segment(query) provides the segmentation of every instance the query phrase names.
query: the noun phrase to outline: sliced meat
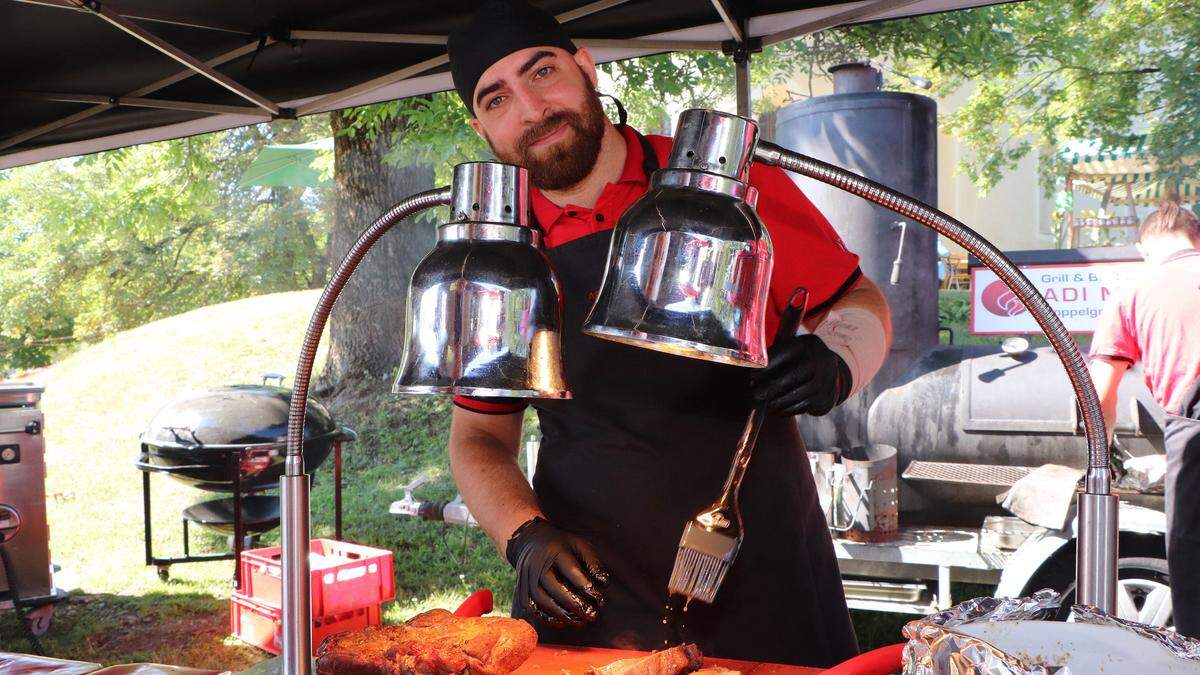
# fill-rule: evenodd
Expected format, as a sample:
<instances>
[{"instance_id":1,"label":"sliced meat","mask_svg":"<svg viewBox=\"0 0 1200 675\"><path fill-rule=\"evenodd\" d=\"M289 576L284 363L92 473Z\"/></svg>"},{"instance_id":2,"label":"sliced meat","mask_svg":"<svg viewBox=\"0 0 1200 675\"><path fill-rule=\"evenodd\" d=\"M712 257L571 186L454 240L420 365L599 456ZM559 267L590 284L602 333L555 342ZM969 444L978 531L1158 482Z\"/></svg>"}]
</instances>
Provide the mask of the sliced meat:
<instances>
[{"instance_id":1,"label":"sliced meat","mask_svg":"<svg viewBox=\"0 0 1200 675\"><path fill-rule=\"evenodd\" d=\"M653 653L644 657L619 660L593 670L594 675L685 675L697 671L701 666L703 657L697 646L689 643Z\"/></svg>"},{"instance_id":2,"label":"sliced meat","mask_svg":"<svg viewBox=\"0 0 1200 675\"><path fill-rule=\"evenodd\" d=\"M536 631L524 621L498 617L458 617L445 610L433 610L419 615L400 626L373 626L360 630L333 635L323 641L317 651L317 671L319 675L445 675L463 673L469 675L504 675L516 669L533 653L537 643Z\"/></svg>"}]
</instances>

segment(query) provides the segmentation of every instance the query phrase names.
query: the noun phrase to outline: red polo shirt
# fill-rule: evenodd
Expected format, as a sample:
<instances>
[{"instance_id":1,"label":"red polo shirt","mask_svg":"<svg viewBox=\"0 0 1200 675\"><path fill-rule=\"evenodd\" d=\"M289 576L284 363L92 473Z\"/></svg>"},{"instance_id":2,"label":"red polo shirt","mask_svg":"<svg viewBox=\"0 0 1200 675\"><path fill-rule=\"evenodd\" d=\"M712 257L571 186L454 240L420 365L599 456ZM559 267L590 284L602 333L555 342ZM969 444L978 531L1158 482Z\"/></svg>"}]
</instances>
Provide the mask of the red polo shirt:
<instances>
[{"instance_id":1,"label":"red polo shirt","mask_svg":"<svg viewBox=\"0 0 1200 675\"><path fill-rule=\"evenodd\" d=\"M774 335L782 310L794 289L801 286L809 289L809 313L826 308L852 287L861 275L858 265L858 256L848 250L832 226L781 168L755 164L751 166L749 182L759 190L758 213L765 224L773 244L774 260L769 296L772 311L767 314L765 326L769 338ZM593 209L575 205L557 206L536 189L531 189L531 202L536 219L543 231L545 247L551 248L594 233L612 229L622 213L648 190L649 180L643 169L643 149L631 127L619 127L626 141L626 160L618 182L606 184ZM472 411L493 414L506 414L522 410L526 404L522 399L483 399L456 395L455 404ZM659 167L666 164L673 141L669 136L646 135L657 156Z\"/></svg>"},{"instance_id":2,"label":"red polo shirt","mask_svg":"<svg viewBox=\"0 0 1200 675\"><path fill-rule=\"evenodd\" d=\"M1186 402L1182 400L1188 389L1200 376L1200 250L1185 250L1173 254L1157 265L1149 266L1135 284L1110 297L1097 323L1090 349L1091 357L1125 361L1131 364L1141 362L1146 384L1158 404L1165 412L1178 414Z\"/></svg>"}]
</instances>

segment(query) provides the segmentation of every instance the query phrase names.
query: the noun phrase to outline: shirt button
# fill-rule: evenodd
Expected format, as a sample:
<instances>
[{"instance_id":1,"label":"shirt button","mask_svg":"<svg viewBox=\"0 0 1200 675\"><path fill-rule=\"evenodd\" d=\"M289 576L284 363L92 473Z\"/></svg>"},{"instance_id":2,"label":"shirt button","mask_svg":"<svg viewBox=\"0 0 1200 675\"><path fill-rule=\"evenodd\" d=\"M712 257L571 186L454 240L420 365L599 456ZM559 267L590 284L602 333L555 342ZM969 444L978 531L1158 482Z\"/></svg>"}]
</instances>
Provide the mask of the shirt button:
<instances>
[{"instance_id":1,"label":"shirt button","mask_svg":"<svg viewBox=\"0 0 1200 675\"><path fill-rule=\"evenodd\" d=\"M603 222L605 219L603 214L601 213L596 213L595 216L595 220L598 222Z\"/></svg>"}]
</instances>

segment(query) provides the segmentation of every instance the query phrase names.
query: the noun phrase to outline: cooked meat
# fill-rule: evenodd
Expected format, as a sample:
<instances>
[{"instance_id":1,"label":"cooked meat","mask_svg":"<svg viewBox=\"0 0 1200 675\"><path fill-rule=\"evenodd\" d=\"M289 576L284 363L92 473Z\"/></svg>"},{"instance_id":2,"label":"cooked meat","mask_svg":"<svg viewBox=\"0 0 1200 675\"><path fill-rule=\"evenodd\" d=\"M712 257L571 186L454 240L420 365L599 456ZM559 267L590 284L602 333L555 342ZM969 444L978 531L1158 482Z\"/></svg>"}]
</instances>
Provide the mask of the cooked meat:
<instances>
[{"instance_id":1,"label":"cooked meat","mask_svg":"<svg viewBox=\"0 0 1200 675\"><path fill-rule=\"evenodd\" d=\"M702 655L696 644L685 644L664 650L642 657L619 660L593 670L594 675L686 675L700 669L702 662Z\"/></svg>"},{"instance_id":2,"label":"cooked meat","mask_svg":"<svg viewBox=\"0 0 1200 675\"><path fill-rule=\"evenodd\" d=\"M691 675L741 675L741 671L733 670L717 666L710 666L696 671Z\"/></svg>"},{"instance_id":3,"label":"cooked meat","mask_svg":"<svg viewBox=\"0 0 1200 675\"><path fill-rule=\"evenodd\" d=\"M503 675L516 669L534 652L538 636L530 625L520 620L496 617L470 618L458 617L445 610L433 610L421 614L398 626L375 626L330 636L323 641L317 651L317 671L319 675Z\"/></svg>"}]
</instances>

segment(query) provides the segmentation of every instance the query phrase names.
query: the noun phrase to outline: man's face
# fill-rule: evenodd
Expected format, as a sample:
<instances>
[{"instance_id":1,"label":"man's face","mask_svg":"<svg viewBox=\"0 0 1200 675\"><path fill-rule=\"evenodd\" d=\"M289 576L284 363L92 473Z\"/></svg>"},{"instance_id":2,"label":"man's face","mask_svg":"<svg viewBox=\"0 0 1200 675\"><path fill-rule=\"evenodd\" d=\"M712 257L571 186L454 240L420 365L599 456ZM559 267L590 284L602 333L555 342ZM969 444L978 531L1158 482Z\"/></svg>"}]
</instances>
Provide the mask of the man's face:
<instances>
[{"instance_id":1,"label":"man's face","mask_svg":"<svg viewBox=\"0 0 1200 675\"><path fill-rule=\"evenodd\" d=\"M471 126L488 141L498 160L527 168L533 186L546 190L560 190L576 185L590 173L598 155L606 121L595 87L595 67L585 48L574 55L554 47L535 47L516 52L493 64L481 77L474 93L474 115Z\"/></svg>"}]
</instances>

